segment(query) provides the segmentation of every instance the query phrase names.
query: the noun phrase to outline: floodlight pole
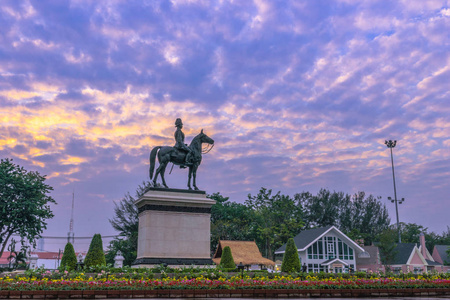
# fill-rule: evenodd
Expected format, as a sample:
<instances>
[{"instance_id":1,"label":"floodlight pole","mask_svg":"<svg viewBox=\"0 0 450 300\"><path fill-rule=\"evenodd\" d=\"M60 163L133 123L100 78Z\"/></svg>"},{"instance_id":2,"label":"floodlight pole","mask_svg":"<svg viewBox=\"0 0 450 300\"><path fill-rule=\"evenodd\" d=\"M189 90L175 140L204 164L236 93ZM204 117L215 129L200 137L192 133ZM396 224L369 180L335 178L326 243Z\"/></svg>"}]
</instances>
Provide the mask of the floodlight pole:
<instances>
[{"instance_id":1,"label":"floodlight pole","mask_svg":"<svg viewBox=\"0 0 450 300\"><path fill-rule=\"evenodd\" d=\"M401 235L399 223L398 204L397 196L396 191L395 174L394 170L393 151L392 149L396 146L396 140L392 141L392 140L387 141L386 139L385 143L386 145L390 150L391 158L392 172L393 176L394 196L394 201L390 200L393 202L395 202L396 214L397 221L398 239L399 243L401 243ZM387 198L390 199L390 197ZM402 201L404 200L403 198Z\"/></svg>"}]
</instances>

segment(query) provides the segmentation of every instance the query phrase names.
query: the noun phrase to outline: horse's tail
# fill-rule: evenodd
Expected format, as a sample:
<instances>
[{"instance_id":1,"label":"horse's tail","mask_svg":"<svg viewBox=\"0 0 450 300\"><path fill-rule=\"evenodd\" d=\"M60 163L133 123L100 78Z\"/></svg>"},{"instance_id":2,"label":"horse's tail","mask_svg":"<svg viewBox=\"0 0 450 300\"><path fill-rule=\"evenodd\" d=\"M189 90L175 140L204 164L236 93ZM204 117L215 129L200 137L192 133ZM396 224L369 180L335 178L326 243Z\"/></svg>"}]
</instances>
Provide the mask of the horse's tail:
<instances>
[{"instance_id":1,"label":"horse's tail","mask_svg":"<svg viewBox=\"0 0 450 300\"><path fill-rule=\"evenodd\" d=\"M150 159L149 157L150 163L150 167L149 172L150 180L151 178L152 180L155 167L156 156L158 151L161 147L162 146L158 146L153 148L150 154Z\"/></svg>"}]
</instances>

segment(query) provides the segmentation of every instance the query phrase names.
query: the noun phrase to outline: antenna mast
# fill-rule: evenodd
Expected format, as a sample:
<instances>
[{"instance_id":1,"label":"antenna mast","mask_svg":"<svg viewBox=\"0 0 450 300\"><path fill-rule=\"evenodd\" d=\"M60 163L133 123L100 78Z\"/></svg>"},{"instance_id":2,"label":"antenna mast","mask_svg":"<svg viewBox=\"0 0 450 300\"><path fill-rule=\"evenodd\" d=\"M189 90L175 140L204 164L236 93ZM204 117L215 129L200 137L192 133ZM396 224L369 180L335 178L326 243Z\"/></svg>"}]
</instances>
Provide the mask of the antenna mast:
<instances>
[{"instance_id":1,"label":"antenna mast","mask_svg":"<svg viewBox=\"0 0 450 300\"><path fill-rule=\"evenodd\" d=\"M74 244L74 238L73 225L73 221L74 203L74 190L72 196L72 202L71 215L69 229L68 235L68 239L67 241L73 244Z\"/></svg>"}]
</instances>

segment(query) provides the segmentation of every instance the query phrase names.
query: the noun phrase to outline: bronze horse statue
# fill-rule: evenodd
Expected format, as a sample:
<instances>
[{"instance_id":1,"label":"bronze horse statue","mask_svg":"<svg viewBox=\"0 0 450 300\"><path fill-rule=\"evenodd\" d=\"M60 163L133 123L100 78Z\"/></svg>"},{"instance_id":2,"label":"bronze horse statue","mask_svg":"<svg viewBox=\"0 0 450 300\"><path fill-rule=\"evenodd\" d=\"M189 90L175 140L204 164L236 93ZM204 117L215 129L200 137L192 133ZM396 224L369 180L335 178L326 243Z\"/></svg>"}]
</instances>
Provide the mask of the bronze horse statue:
<instances>
[{"instance_id":1,"label":"bronze horse statue","mask_svg":"<svg viewBox=\"0 0 450 300\"><path fill-rule=\"evenodd\" d=\"M186 152L177 150L176 148L169 146L158 146L153 148L150 154L150 167L149 171L150 179L154 178L153 183L156 187L156 181L159 174L161 175L162 182L164 187L168 188L164 176L167 165L171 162L175 165L184 165L185 163ZM191 185L191 177L193 177L193 186L195 190L199 190L196 184L196 174L198 167L201 163L202 159L202 149L202 144L206 143L212 146L208 149L206 153L209 152L214 144L214 140L204 134L202 129L200 134L199 134L193 139L188 147L191 149L192 163L187 164L189 168L188 185L189 190L192 190ZM159 166L156 170L154 177L153 176L155 165L156 155L158 158Z\"/></svg>"}]
</instances>

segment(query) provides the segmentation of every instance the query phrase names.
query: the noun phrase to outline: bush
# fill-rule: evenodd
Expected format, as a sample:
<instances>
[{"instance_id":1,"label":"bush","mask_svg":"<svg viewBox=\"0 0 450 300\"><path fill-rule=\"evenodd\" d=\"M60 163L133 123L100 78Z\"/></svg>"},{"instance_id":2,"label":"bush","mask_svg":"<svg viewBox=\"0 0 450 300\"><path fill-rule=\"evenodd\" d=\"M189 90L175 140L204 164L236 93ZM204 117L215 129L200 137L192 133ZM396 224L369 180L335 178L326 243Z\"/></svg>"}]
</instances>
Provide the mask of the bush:
<instances>
[{"instance_id":1,"label":"bush","mask_svg":"<svg viewBox=\"0 0 450 300\"><path fill-rule=\"evenodd\" d=\"M75 252L72 244L70 243L71 242L67 243L64 249L63 256L61 260L60 269L69 271L77 269L76 268L77 260Z\"/></svg>"},{"instance_id":2,"label":"bush","mask_svg":"<svg viewBox=\"0 0 450 300\"><path fill-rule=\"evenodd\" d=\"M298 250L296 246L293 238L290 238L287 243L285 251L283 258L281 269L282 272L290 273L293 272L300 272L301 268L300 261L298 254Z\"/></svg>"},{"instance_id":3,"label":"bush","mask_svg":"<svg viewBox=\"0 0 450 300\"><path fill-rule=\"evenodd\" d=\"M104 255L102 242L101 235L99 234L95 234L90 244L89 249L86 255L86 257L84 261L84 265L87 269L88 268L92 266L102 265L106 265L105 255Z\"/></svg>"},{"instance_id":4,"label":"bush","mask_svg":"<svg viewBox=\"0 0 450 300\"><path fill-rule=\"evenodd\" d=\"M228 246L224 247L223 249L220 264L220 266L226 269L235 269L236 267L231 251L230 247Z\"/></svg>"}]
</instances>

